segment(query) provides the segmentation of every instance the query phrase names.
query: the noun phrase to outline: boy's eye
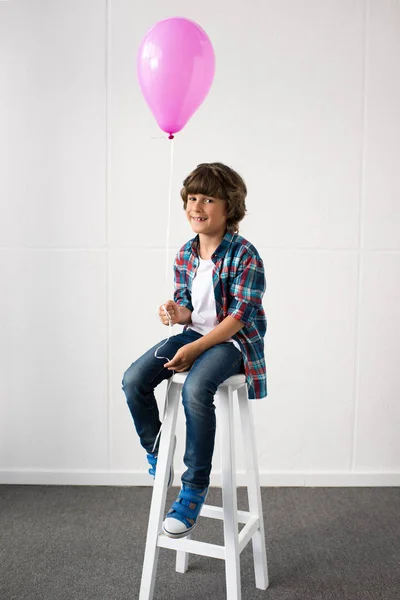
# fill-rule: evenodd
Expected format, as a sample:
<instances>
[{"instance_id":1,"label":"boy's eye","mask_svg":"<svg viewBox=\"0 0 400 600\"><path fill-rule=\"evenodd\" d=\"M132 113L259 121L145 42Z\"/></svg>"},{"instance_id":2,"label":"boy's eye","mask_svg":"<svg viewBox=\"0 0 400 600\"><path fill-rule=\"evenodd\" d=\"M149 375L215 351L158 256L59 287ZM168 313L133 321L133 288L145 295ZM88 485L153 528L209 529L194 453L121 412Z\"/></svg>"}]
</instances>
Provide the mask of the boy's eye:
<instances>
[{"instance_id":1,"label":"boy's eye","mask_svg":"<svg viewBox=\"0 0 400 600\"><path fill-rule=\"evenodd\" d=\"M214 202L214 200L210 198L204 198L203 201L205 203L210 203ZM196 198L194 197L189 197L189 201L196 201Z\"/></svg>"}]
</instances>

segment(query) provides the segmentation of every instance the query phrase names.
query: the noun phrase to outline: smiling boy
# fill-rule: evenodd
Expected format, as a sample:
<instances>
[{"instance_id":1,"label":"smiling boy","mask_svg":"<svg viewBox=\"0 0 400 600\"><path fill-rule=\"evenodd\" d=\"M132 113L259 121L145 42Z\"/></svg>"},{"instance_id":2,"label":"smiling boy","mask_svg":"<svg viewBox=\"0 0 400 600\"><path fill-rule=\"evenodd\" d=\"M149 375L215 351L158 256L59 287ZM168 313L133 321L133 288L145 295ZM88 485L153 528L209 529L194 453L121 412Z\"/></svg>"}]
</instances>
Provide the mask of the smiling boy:
<instances>
[{"instance_id":1,"label":"smiling boy","mask_svg":"<svg viewBox=\"0 0 400 600\"><path fill-rule=\"evenodd\" d=\"M174 267L175 288L173 300L169 300L159 307L159 318L166 326L170 323L184 325L183 332L164 341L163 354L173 358L162 365L155 355L156 345L131 365L124 375L122 385L141 443L148 453L148 460L152 467L149 472L154 475L157 461L157 435L161 426L154 389L163 380L172 376L173 372L190 371L182 388L182 398L186 419L186 444L184 460L187 469L182 476L182 489L163 522L163 530L166 535L177 538L187 535L194 527L208 491L215 437L215 415L214 396L219 384L229 377L239 373L245 373L249 399L265 397L267 393L263 337L266 332L266 318L262 305L265 283L263 262L254 246L238 234L238 225L245 215L246 186L240 175L223 163L207 163L199 165L184 181L181 195L186 216L196 236L182 247L175 258Z\"/></svg>"}]
</instances>

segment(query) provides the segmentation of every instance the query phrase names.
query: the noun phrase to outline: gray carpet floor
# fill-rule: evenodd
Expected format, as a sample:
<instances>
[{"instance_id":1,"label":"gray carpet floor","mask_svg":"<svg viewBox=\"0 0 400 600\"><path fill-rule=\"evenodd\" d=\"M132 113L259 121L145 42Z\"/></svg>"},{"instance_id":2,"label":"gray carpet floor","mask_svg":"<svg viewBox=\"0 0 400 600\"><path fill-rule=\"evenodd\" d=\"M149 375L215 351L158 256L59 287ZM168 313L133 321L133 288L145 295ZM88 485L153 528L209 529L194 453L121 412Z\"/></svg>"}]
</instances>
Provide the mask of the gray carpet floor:
<instances>
[{"instance_id":1,"label":"gray carpet floor","mask_svg":"<svg viewBox=\"0 0 400 600\"><path fill-rule=\"evenodd\" d=\"M133 600L138 598L151 492L149 487L31 486L1 485L0 491L0 600ZM400 600L400 488L262 488L270 582L269 590L263 591L255 589L251 544L241 553L242 600ZM193 600L209 598L222 600L226 597L224 561L191 555L187 573L179 574L174 571L175 553L166 549L160 549L154 600ZM202 518L193 538L223 544L222 522ZM208 496L207 504L221 504L221 490L213 487ZM238 508L248 509L244 488L238 488ZM177 489L168 491L168 505L176 498Z\"/></svg>"}]
</instances>

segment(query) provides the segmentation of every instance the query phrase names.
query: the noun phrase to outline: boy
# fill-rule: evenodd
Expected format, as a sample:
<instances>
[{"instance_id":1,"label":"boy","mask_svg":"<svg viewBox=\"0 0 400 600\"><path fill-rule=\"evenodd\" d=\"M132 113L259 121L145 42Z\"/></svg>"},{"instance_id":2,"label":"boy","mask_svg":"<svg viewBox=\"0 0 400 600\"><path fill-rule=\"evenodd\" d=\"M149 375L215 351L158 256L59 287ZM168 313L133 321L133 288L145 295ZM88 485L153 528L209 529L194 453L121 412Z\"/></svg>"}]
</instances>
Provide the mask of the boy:
<instances>
[{"instance_id":1,"label":"boy","mask_svg":"<svg viewBox=\"0 0 400 600\"><path fill-rule=\"evenodd\" d=\"M154 390L161 381L172 376L173 372L190 371L181 392L186 419L186 446L184 460L187 469L182 476L182 489L163 522L163 531L168 537L178 538L186 536L194 528L208 490L215 436L215 415L214 396L219 384L232 375L245 372L249 399L265 397L267 393L263 337L266 331L266 318L262 305L265 283L263 262L254 246L238 234L238 225L245 215L246 186L239 174L221 163L209 163L200 165L184 180L181 195L187 218L196 236L182 247L175 258L174 269L175 285L174 300L169 300L159 307L159 318L166 326L170 323L184 325L183 332L169 338L162 347L162 354L171 358L162 364L155 354L158 344L133 363L124 374L122 385L135 426L151 467L148 473L155 475L158 447L158 433L161 425Z\"/></svg>"}]
</instances>

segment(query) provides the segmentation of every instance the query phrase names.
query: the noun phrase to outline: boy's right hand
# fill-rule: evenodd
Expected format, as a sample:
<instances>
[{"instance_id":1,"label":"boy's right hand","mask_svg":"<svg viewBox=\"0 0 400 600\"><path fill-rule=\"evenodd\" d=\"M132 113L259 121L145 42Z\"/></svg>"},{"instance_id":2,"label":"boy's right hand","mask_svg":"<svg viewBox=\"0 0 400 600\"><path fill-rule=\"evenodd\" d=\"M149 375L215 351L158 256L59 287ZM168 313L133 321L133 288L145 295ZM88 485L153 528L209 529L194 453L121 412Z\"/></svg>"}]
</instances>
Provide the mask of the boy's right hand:
<instances>
[{"instance_id":1,"label":"boy's right hand","mask_svg":"<svg viewBox=\"0 0 400 600\"><path fill-rule=\"evenodd\" d=\"M169 300L159 307L158 314L161 321L164 325L169 325L169 320L167 315L164 309L164 305L169 314L171 321L171 325L178 323L179 319L179 306L173 300Z\"/></svg>"}]
</instances>

